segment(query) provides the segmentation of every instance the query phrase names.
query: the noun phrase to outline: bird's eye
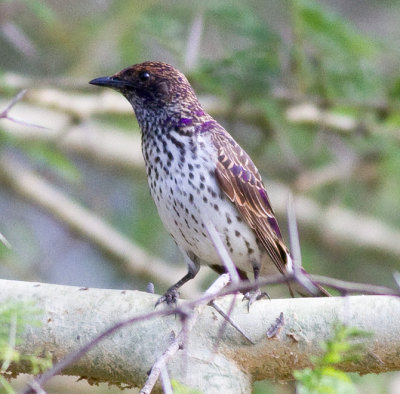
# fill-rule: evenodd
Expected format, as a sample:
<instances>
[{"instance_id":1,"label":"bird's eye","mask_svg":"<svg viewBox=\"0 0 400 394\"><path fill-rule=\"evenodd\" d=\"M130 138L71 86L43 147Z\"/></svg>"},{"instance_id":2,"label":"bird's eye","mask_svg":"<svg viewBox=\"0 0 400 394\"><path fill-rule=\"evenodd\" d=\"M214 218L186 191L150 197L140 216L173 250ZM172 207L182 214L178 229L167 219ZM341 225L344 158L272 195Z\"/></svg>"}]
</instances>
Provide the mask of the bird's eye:
<instances>
[{"instance_id":1,"label":"bird's eye","mask_svg":"<svg viewBox=\"0 0 400 394\"><path fill-rule=\"evenodd\" d=\"M150 78L150 74L146 71L143 71L139 73L139 79L144 82L148 80Z\"/></svg>"}]
</instances>

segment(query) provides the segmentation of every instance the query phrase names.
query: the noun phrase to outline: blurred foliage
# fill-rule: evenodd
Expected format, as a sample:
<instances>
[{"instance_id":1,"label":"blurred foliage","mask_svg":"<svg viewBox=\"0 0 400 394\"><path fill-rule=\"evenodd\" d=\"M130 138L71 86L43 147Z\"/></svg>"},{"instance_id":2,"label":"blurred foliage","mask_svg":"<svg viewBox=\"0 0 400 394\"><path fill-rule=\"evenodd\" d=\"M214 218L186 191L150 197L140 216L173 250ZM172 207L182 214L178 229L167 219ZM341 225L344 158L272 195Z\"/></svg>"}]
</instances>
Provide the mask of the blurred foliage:
<instances>
[{"instance_id":1,"label":"blurred foliage","mask_svg":"<svg viewBox=\"0 0 400 394\"><path fill-rule=\"evenodd\" d=\"M172 380L171 382L174 394L200 394L202 393L198 390L193 389L186 386L182 384L175 380Z\"/></svg>"},{"instance_id":2,"label":"blurred foliage","mask_svg":"<svg viewBox=\"0 0 400 394\"><path fill-rule=\"evenodd\" d=\"M87 81L96 76L110 74L131 64L155 58L174 64L187 74L199 95L212 95L229 110L218 118L252 156L268 186L268 179L280 179L297 192L298 180L305 176L314 181L320 170L336 164L338 176L301 192L326 207L337 205L374 217L395 228L400 229L399 194L400 153L400 54L397 29L400 3L388 0L383 2L349 0L346 4L332 0L241 1L237 0L174 1L148 0L85 0L75 3L52 0L0 1L0 94L8 103L17 92L5 84L5 75L11 72L34 78L33 87L57 87L87 93ZM182 258L164 230L150 198L144 174L130 174L63 153L56 141L22 143L1 132L2 119L0 125L0 150L13 154L147 249L173 263L182 262ZM108 277L99 279L100 256L77 253L83 249L78 240L66 230L55 243L46 222L38 213L32 214L33 208L17 201L12 194L2 189L0 196L3 217L0 223L0 231L17 249L13 252L0 245L1 276L25 278L33 271L50 281L54 260L60 257L50 252L57 250L65 258L63 278L76 267L76 280L86 281L97 280L105 286L130 286L131 277L117 283ZM389 254L369 252L331 239L317 229L299 228L305 266L312 272L392 286L391 271L399 268L398 259ZM322 110L350 117L358 124L353 130L342 132L322 122L297 123L288 121L287 109L301 103L312 103ZM97 115L97 121L123 128L128 132L137 131L133 118L111 114ZM200 48L195 51L196 21L201 20ZM194 66L186 63L186 54L194 49ZM88 120L71 117L71 126ZM91 259L95 260L89 269L78 271Z\"/></svg>"},{"instance_id":3,"label":"blurred foliage","mask_svg":"<svg viewBox=\"0 0 400 394\"><path fill-rule=\"evenodd\" d=\"M278 35L274 33L261 17L246 3L240 3L235 7L226 2L217 2L207 10L206 15L207 22L220 28L222 40L234 39L237 47L234 51L225 49L219 59L205 58L194 80L201 85L203 90L226 96L232 100L235 105L241 102L248 101L266 94L270 86L272 79L278 75L279 69L278 51L280 40Z\"/></svg>"},{"instance_id":4,"label":"blurred foliage","mask_svg":"<svg viewBox=\"0 0 400 394\"><path fill-rule=\"evenodd\" d=\"M40 357L36 355L31 355L21 354L15 347L21 343L21 337L27 326L37 326L41 324L39 319L41 312L31 303L11 300L0 305L0 358L1 362L0 375L0 391L5 393L10 394L15 392L11 385L7 379L8 374L7 369L11 363L27 363L30 365L31 373L36 375L44 371L52 366L52 360L50 354L45 357Z\"/></svg>"},{"instance_id":5,"label":"blurred foliage","mask_svg":"<svg viewBox=\"0 0 400 394\"><path fill-rule=\"evenodd\" d=\"M296 44L292 49L293 53L293 68L297 73L296 78L303 88L303 94L316 93L326 100L349 98L353 100L363 99L367 95L373 96L380 93L381 81L371 61L373 57L377 55L379 46L377 42L369 37L362 34L355 29L340 16L313 0L292 0L293 39Z\"/></svg>"},{"instance_id":6,"label":"blurred foliage","mask_svg":"<svg viewBox=\"0 0 400 394\"><path fill-rule=\"evenodd\" d=\"M359 390L355 383L359 383L363 380L355 374L350 374L337 369L337 365L344 362L355 362L359 361L362 348L360 340L371 336L371 334L355 327L349 327L340 323L336 323L333 327L332 337L321 344L323 352L322 356L315 356L310 360L314 367L301 370L294 371L294 377L296 380L296 393L301 394L355 394L359 392L363 392L374 393L368 389ZM289 385L279 387L273 386L268 382L260 382L255 385L254 394L263 394L291 392Z\"/></svg>"},{"instance_id":7,"label":"blurred foliage","mask_svg":"<svg viewBox=\"0 0 400 394\"><path fill-rule=\"evenodd\" d=\"M37 169L44 169L58 176L71 183L79 180L80 174L73 162L64 154L59 150L54 148L54 142L47 142L49 143L31 141L27 142L17 138L7 133L2 132L1 124L0 126L0 148L15 148L23 153L36 165ZM19 102L18 97L22 98L25 94L25 91L20 91L14 98L8 111L11 112L13 106ZM39 128L43 128L39 125L26 123L26 127ZM21 119L16 119L17 122L25 122Z\"/></svg>"},{"instance_id":8,"label":"blurred foliage","mask_svg":"<svg viewBox=\"0 0 400 394\"><path fill-rule=\"evenodd\" d=\"M324 351L323 356L312 358L313 368L307 368L293 372L298 383L297 392L300 394L345 394L358 393L348 374L335 368L336 365L342 362L354 362L359 360L359 355L361 348L360 344L352 342L356 339L364 338L370 334L353 327L348 327L341 324L335 324L333 338L321 344Z\"/></svg>"}]
</instances>

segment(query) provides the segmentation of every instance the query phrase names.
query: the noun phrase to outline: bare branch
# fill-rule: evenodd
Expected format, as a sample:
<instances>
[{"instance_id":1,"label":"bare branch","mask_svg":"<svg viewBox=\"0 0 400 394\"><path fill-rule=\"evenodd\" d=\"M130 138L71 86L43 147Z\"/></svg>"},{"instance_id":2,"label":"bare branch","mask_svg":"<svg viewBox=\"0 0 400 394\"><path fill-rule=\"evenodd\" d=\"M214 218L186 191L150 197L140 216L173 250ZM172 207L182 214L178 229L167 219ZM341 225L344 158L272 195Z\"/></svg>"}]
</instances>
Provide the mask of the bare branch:
<instances>
[{"instance_id":1,"label":"bare branch","mask_svg":"<svg viewBox=\"0 0 400 394\"><path fill-rule=\"evenodd\" d=\"M201 43L201 39L203 31L204 25L204 12L201 7L194 17L190 27L188 36L187 41L185 54L184 59L184 64L186 71L193 70L196 66L198 62L200 51Z\"/></svg>"},{"instance_id":2,"label":"bare branch","mask_svg":"<svg viewBox=\"0 0 400 394\"><path fill-rule=\"evenodd\" d=\"M17 162L9 157L3 156L0 160L0 181L6 182L18 195L43 208L59 220L100 248L119 262L123 270L132 275L140 275L163 284L166 286L170 285L170 278L182 276L183 269L179 270L157 258L149 255L146 251L118 232L103 220L66 196L42 178L25 168L21 167ZM189 288L195 284L190 283L181 290L183 294L199 294L195 287Z\"/></svg>"},{"instance_id":3,"label":"bare branch","mask_svg":"<svg viewBox=\"0 0 400 394\"><path fill-rule=\"evenodd\" d=\"M254 304L248 313L246 303L236 302L232 318L250 334L256 345L251 345L229 326L223 338L217 354L212 353L222 320L211 308L203 304L191 331L186 361L177 355L168 365L168 372L171 377L189 386L207 392L205 374L221 385L221 392L240 393L249 392L253 380L269 378L282 379L291 379L293 370L310 366L309 356L321 354L320 342L330 337L333 322L346 320L347 324L374 333L373 339L363 339L362 361L342 363L340 369L362 373L395 370L400 369L400 361L397 355L400 350L400 302L396 297L374 296L357 297L327 298L261 300ZM57 373L89 377L94 381L117 382L142 386L150 365L154 364L155 354L160 354L161 345L170 341L171 331L178 332L182 329L180 321L173 316L215 297L215 293L192 302L180 303L179 308L154 311L155 295L134 291L88 289L84 291L74 287L1 280L0 302L11 297L23 300L34 300L39 308L43 310L42 326L28 328L18 349L24 353L50 352L56 362L77 348L81 358L58 366ZM285 323L271 339L267 339L266 330L275 324L282 312ZM98 344L87 353L85 344L95 337ZM220 298L219 303L228 309L232 297ZM10 369L16 373L25 371L23 365L11 365ZM183 375L183 360L189 372ZM134 328L122 329L135 322ZM108 336L118 330L118 335ZM235 376L233 380L223 378Z\"/></svg>"},{"instance_id":4,"label":"bare branch","mask_svg":"<svg viewBox=\"0 0 400 394\"><path fill-rule=\"evenodd\" d=\"M20 91L11 101L5 109L1 112L0 113L0 119L6 119L12 122L23 125L28 127L41 128L45 128L42 126L38 125L14 118L9 115L10 110L23 98L27 91L25 88L24 90Z\"/></svg>"},{"instance_id":5,"label":"bare branch","mask_svg":"<svg viewBox=\"0 0 400 394\"><path fill-rule=\"evenodd\" d=\"M45 127L43 126L28 122L18 119L15 118L8 115L6 118L7 119L12 122L25 126L30 127L42 129L45 129Z\"/></svg>"},{"instance_id":6,"label":"bare branch","mask_svg":"<svg viewBox=\"0 0 400 394\"><path fill-rule=\"evenodd\" d=\"M164 394L173 394L171 383L166 365L162 365L161 368L160 375Z\"/></svg>"},{"instance_id":7,"label":"bare branch","mask_svg":"<svg viewBox=\"0 0 400 394\"><path fill-rule=\"evenodd\" d=\"M0 31L3 38L8 41L11 46L27 58L32 58L37 57L39 52L36 47L34 42L29 36L25 34L24 30L20 28L19 24L12 21L11 18L7 18L3 20L0 26Z\"/></svg>"},{"instance_id":8,"label":"bare branch","mask_svg":"<svg viewBox=\"0 0 400 394\"><path fill-rule=\"evenodd\" d=\"M288 120L296 123L317 124L322 124L328 127L336 129L345 132L351 132L357 127L357 121L352 116L332 114L330 111L324 111L320 109L315 105L310 103L303 103L296 106L293 106L288 109L286 113Z\"/></svg>"},{"instance_id":9,"label":"bare branch","mask_svg":"<svg viewBox=\"0 0 400 394\"><path fill-rule=\"evenodd\" d=\"M0 118L7 118L8 116L8 114L12 107L23 98L27 91L27 89L23 89L25 90L21 90L11 101L7 106L0 114Z\"/></svg>"},{"instance_id":10,"label":"bare branch","mask_svg":"<svg viewBox=\"0 0 400 394\"><path fill-rule=\"evenodd\" d=\"M292 272L294 280L301 286L301 290L297 290L301 295L305 289L309 295L318 295L321 290L324 294L326 289L319 288L318 283L313 283L308 273L302 268L301 255L300 243L294 206L293 197L291 193L289 193L287 205L288 226L291 249L292 263ZM291 286L288 287L293 298L294 295ZM290 265L288 265L288 271L290 274Z\"/></svg>"},{"instance_id":11,"label":"bare branch","mask_svg":"<svg viewBox=\"0 0 400 394\"><path fill-rule=\"evenodd\" d=\"M228 312L225 314L220 307L216 307L214 301L208 304L213 306L225 319L221 325L220 329L219 330L218 335L214 348L214 352L217 352L218 346L219 348L220 341L226 330L227 324L228 322L246 338L250 343L254 344L255 343L251 340L250 340L247 334L245 334L243 330L239 328L238 327L236 323L234 323L231 317L237 298L237 292L235 292L228 309ZM257 282L255 282L254 285L257 286ZM249 305L248 308L249 310Z\"/></svg>"},{"instance_id":12,"label":"bare branch","mask_svg":"<svg viewBox=\"0 0 400 394\"><path fill-rule=\"evenodd\" d=\"M308 274L312 281L339 291L339 292L347 294L359 294L380 295L384 295L400 297L400 289L394 289L382 286L346 281L320 275L312 275ZM279 274L271 275L265 278L260 278L257 283L260 286L286 284L292 281L296 281L296 278L294 274L287 274L285 275ZM218 295L221 296L232 294L236 291L244 292L256 285L251 283L250 281L241 281L233 286L233 284L229 286Z\"/></svg>"},{"instance_id":13,"label":"bare branch","mask_svg":"<svg viewBox=\"0 0 400 394\"><path fill-rule=\"evenodd\" d=\"M228 314L223 311L214 300L209 303L210 307L211 306L228 322L252 344L254 344L254 343L248 336L231 318L229 313L231 313L233 308L229 308Z\"/></svg>"},{"instance_id":14,"label":"bare branch","mask_svg":"<svg viewBox=\"0 0 400 394\"><path fill-rule=\"evenodd\" d=\"M14 89L22 89L27 87L31 87L38 91L44 90L42 86L48 86L67 89L76 89L78 85L83 89L89 90L90 88L87 84L89 77L37 77L31 78L24 75L9 72L5 72L2 77L2 81L7 88ZM399 106L397 103L383 100L358 100L342 98L336 98L334 101L330 100L329 104L335 106L347 107L371 111L399 111ZM274 98L288 105L297 105L305 102L311 102L320 107L326 107L326 98L316 95L304 97L304 95L289 89L284 86L276 86L272 92ZM253 106L253 112L256 113L256 110Z\"/></svg>"},{"instance_id":15,"label":"bare branch","mask_svg":"<svg viewBox=\"0 0 400 394\"><path fill-rule=\"evenodd\" d=\"M387 287L361 283L351 282L319 275L310 275L311 278L321 285L330 287L337 290L343 294L358 294L381 295L390 295L400 297L400 289L396 290Z\"/></svg>"},{"instance_id":16,"label":"bare branch","mask_svg":"<svg viewBox=\"0 0 400 394\"><path fill-rule=\"evenodd\" d=\"M96 159L102 164L106 163L121 168L130 169L142 169L144 164L140 149L140 138L138 133L130 135L123 131L113 128L108 129L101 125L94 123L87 123L73 128L67 132L65 130L68 126L68 119L52 112L48 111L45 119L50 119L53 124L61 125L55 130L43 130L37 129L33 132L27 128L17 128L12 124L5 124L3 128L5 132L25 141L46 141L53 140L57 146L62 149ZM297 221L301 224L319 230L320 233L345 244L351 244L368 249L385 251L395 256L400 256L400 231L387 225L376 219L365 215L355 213L350 210L336 206L324 207L312 199L299 194L296 198ZM283 184L269 180L268 184L271 198L276 212L282 215L286 215L286 203L289 188ZM17 112L23 105L16 107ZM355 227L359 231L352 231ZM26 112L28 107L23 107Z\"/></svg>"},{"instance_id":17,"label":"bare branch","mask_svg":"<svg viewBox=\"0 0 400 394\"><path fill-rule=\"evenodd\" d=\"M174 340L156 361L153 365L149 376L144 386L140 389L140 394L149 394L153 389L163 368L165 369L168 362L177 352L180 348L179 340Z\"/></svg>"},{"instance_id":18,"label":"bare branch","mask_svg":"<svg viewBox=\"0 0 400 394\"><path fill-rule=\"evenodd\" d=\"M353 245L371 250L384 251L400 258L400 231L387 225L372 217L356 213L348 209L333 205L325 207L319 204L312 199L302 195L295 195L296 218L298 222L307 227L311 227L317 230L325 236L336 240L346 245ZM274 206L275 211L280 214L284 214L286 207L285 202L290 189L285 185L281 183L269 181L269 193Z\"/></svg>"},{"instance_id":19,"label":"bare branch","mask_svg":"<svg viewBox=\"0 0 400 394\"><path fill-rule=\"evenodd\" d=\"M294 271L299 271L299 269L302 265L301 253L300 244L295 211L293 197L292 193L289 193L287 203L287 212L289 232L290 244L291 255L293 260L294 266Z\"/></svg>"},{"instance_id":20,"label":"bare branch","mask_svg":"<svg viewBox=\"0 0 400 394\"><path fill-rule=\"evenodd\" d=\"M169 360L177 353L177 351L183 347L188 332L190 332L195 324L199 315L202 311L206 303L206 301L199 302L196 308L186 319L186 326L184 325L179 334L171 344L167 348L161 356L157 359L152 368L149 376L145 384L139 394L149 394L152 390L163 368L167 365ZM205 293L203 297L214 297L229 283L230 279L228 274L223 274L213 283Z\"/></svg>"},{"instance_id":21,"label":"bare branch","mask_svg":"<svg viewBox=\"0 0 400 394\"><path fill-rule=\"evenodd\" d=\"M312 282L302 267L301 254L300 243L297 225L295 210L294 206L293 197L290 192L288 196L287 206L287 210L289 233L290 242L291 248L291 252L293 267L293 275L296 281L312 295L318 295L318 288Z\"/></svg>"},{"instance_id":22,"label":"bare branch","mask_svg":"<svg viewBox=\"0 0 400 394\"><path fill-rule=\"evenodd\" d=\"M182 273L171 271L175 269L150 256L107 226L101 219L91 214L59 192L42 179L8 159L3 157L0 161L0 180L7 182L17 193L45 209L99 246L105 248L106 252L122 261L126 270L135 274L139 273L151 278L168 281L168 277L179 277ZM394 253L400 254L400 235L373 219L359 217L339 208L324 209L305 197L297 196L296 201L298 217L304 222L317 221L327 235L332 234L338 238L345 236L363 246L368 241L374 246L386 250L385 246ZM368 285L354 285L349 288L350 292L365 292L371 294L394 294L392 289ZM283 202L288 194L288 189L282 185L274 184L271 190L276 202L275 207L283 211ZM319 283L334 287L338 284L339 288L345 283L328 278L321 282L318 276L313 276ZM275 283L283 283L289 279L280 275L276 278L272 277L272 282L264 279L260 281L260 285ZM190 282L181 291L193 294L193 290L189 292ZM347 230L346 223L351 228L359 228L357 232ZM366 240L359 234L365 231ZM380 236L387 237L380 240ZM279 193L282 198L277 198ZM137 260L138 264L133 265Z\"/></svg>"}]
</instances>

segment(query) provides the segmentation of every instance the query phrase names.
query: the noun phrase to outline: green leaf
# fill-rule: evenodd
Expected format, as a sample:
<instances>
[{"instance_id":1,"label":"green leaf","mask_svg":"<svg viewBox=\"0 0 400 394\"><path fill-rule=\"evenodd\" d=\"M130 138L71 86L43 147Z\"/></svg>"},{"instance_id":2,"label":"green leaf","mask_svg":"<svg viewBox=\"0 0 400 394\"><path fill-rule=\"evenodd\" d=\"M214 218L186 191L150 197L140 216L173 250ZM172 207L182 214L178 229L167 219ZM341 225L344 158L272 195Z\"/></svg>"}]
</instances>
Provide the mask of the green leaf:
<instances>
[{"instance_id":1,"label":"green leaf","mask_svg":"<svg viewBox=\"0 0 400 394\"><path fill-rule=\"evenodd\" d=\"M21 354L14 346L20 343L22 335L28 326L37 326L41 324L40 318L42 313L33 302L9 300L0 305L0 372L4 374L10 363L19 363L23 362L31 364L31 373L36 374L40 373L52 366L52 359L50 353L44 357L39 357L36 355L31 355ZM0 392L15 393L11 385L0 375Z\"/></svg>"},{"instance_id":2,"label":"green leaf","mask_svg":"<svg viewBox=\"0 0 400 394\"><path fill-rule=\"evenodd\" d=\"M335 368L335 365L357 355L355 351L360 351L360 344L355 344L351 343L352 339L369 336L369 334L354 327L350 327L340 324L334 324L334 330L333 337L321 345L324 351L323 355L319 357L313 357L312 361L314 365L314 369L306 368L301 371L295 371L293 374L298 383L298 392L304 394L318 393L347 394L355 394L357 391L349 375Z\"/></svg>"},{"instance_id":3,"label":"green leaf","mask_svg":"<svg viewBox=\"0 0 400 394\"><path fill-rule=\"evenodd\" d=\"M351 383L351 380L349 376L344 372L328 366L329 367L326 367L322 368L322 374L328 376L332 377L336 379L341 380L346 382Z\"/></svg>"},{"instance_id":4,"label":"green leaf","mask_svg":"<svg viewBox=\"0 0 400 394\"><path fill-rule=\"evenodd\" d=\"M173 389L174 394L200 394L202 393L198 390L191 388L190 388L175 380L171 380L171 384Z\"/></svg>"}]
</instances>

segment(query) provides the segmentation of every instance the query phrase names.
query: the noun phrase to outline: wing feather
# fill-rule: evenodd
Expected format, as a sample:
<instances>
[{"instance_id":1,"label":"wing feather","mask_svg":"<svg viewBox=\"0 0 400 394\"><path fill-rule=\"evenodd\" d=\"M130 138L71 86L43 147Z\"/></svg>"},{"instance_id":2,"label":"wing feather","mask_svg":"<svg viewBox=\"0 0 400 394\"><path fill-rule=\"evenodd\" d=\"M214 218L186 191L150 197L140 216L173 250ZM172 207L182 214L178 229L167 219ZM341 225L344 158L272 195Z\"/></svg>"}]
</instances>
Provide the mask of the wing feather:
<instances>
[{"instance_id":1,"label":"wing feather","mask_svg":"<svg viewBox=\"0 0 400 394\"><path fill-rule=\"evenodd\" d=\"M218 133L213 133L212 137L218 153L218 160L216 168L216 176L221 188L228 197L236 206L245 222L253 229L257 237L280 272L285 274L287 259L289 254L288 250L283 241L279 226L260 175L257 169L245 151L222 129Z\"/></svg>"}]
</instances>

